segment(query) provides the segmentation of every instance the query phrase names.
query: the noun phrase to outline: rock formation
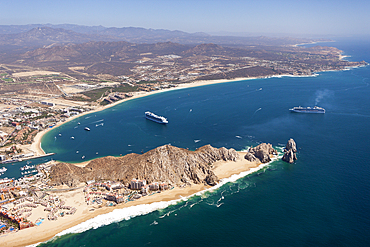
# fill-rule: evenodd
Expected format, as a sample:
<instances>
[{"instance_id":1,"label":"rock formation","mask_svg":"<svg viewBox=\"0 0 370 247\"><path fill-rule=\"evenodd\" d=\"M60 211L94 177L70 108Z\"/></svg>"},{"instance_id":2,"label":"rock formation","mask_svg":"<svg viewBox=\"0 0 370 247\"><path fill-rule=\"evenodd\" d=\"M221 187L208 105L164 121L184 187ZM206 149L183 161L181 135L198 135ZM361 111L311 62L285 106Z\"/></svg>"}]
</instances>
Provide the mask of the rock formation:
<instances>
[{"instance_id":1,"label":"rock formation","mask_svg":"<svg viewBox=\"0 0 370 247\"><path fill-rule=\"evenodd\" d=\"M271 161L271 155L277 155L277 151L273 148L271 144L270 144L263 143L253 148L251 147L245 157L243 157L249 161L253 162L257 160L258 160L262 163L266 163L270 161Z\"/></svg>"},{"instance_id":2,"label":"rock formation","mask_svg":"<svg viewBox=\"0 0 370 247\"><path fill-rule=\"evenodd\" d=\"M288 141L284 150L284 154L282 158L282 160L289 163L293 163L297 158L295 153L297 152L296 144L294 140L291 137Z\"/></svg>"},{"instance_id":3,"label":"rock formation","mask_svg":"<svg viewBox=\"0 0 370 247\"><path fill-rule=\"evenodd\" d=\"M58 185L63 184L73 187L80 183L90 180L111 180L120 181L127 185L133 178L144 179L149 183L154 182L166 182L175 185L180 185L186 183L206 183L210 185L215 185L219 180L211 169L211 164L219 160L230 161L235 161L240 158L238 153L233 149L222 148L218 149L208 145L199 148L195 151L191 151L169 145L164 145L149 151L143 154L128 154L122 157L114 157L110 156L96 159L91 161L84 167L79 167L72 164L62 163L52 167L50 174L51 183Z\"/></svg>"}]
</instances>

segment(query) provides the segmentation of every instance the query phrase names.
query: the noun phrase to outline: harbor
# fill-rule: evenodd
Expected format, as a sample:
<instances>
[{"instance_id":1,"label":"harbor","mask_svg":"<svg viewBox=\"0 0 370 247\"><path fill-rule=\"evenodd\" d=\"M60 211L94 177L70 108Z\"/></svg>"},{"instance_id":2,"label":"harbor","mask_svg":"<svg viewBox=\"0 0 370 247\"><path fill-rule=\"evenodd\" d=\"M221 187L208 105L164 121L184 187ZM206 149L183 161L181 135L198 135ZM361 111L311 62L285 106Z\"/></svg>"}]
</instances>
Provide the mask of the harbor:
<instances>
[{"instance_id":1,"label":"harbor","mask_svg":"<svg viewBox=\"0 0 370 247\"><path fill-rule=\"evenodd\" d=\"M48 157L56 154L54 153L47 153L47 154L35 156L33 154L31 155L18 155L16 156L11 159L6 160L2 161L2 164L14 163L19 162L30 160L46 157Z\"/></svg>"}]
</instances>

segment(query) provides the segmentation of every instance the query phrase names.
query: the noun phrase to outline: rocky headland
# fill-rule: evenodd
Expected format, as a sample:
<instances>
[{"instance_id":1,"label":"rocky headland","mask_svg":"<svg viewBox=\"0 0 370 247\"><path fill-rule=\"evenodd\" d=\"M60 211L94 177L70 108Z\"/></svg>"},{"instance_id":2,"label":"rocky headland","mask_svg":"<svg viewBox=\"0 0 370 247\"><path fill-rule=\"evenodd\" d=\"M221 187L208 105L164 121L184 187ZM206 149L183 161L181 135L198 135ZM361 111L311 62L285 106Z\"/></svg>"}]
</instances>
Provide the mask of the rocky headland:
<instances>
[{"instance_id":1,"label":"rocky headland","mask_svg":"<svg viewBox=\"0 0 370 247\"><path fill-rule=\"evenodd\" d=\"M209 185L214 185L218 182L218 178L212 170L212 163L222 160L225 161L235 161L241 158L234 149L227 149L223 147L218 149L208 145L201 147L194 151L189 150L168 145L164 145L149 151L143 154L128 154L122 157L114 157L110 156L96 159L91 161L84 167L80 167L72 164L64 163L59 164L53 167L50 174L52 184L56 185L60 185L64 184L73 187L77 186L79 183L94 180L98 181L111 180L119 181L127 185L133 178L144 179L149 183L159 181L165 182L174 185L179 185L188 183L192 183L196 184L205 183Z\"/></svg>"},{"instance_id":2,"label":"rocky headland","mask_svg":"<svg viewBox=\"0 0 370 247\"><path fill-rule=\"evenodd\" d=\"M52 167L50 174L51 184L56 185L66 185L70 187L75 187L81 183L85 183L90 180L101 181L112 180L121 182L127 186L133 178L144 179L149 183L159 181L177 186L185 184L200 184L202 183L213 186L217 184L219 180L218 176L213 171L213 164L218 161L235 161L246 160L255 164L266 163L270 161L273 155L277 155L277 151L269 144L263 143L253 148L250 148L247 154L242 158L235 149L215 148L210 145L203 146L194 151L189 150L168 145L161 146L142 154L131 153L121 157L108 156L90 161L86 166L82 167L73 164L61 163Z\"/></svg>"},{"instance_id":3,"label":"rocky headland","mask_svg":"<svg viewBox=\"0 0 370 247\"><path fill-rule=\"evenodd\" d=\"M271 156L273 155L277 155L277 150L274 149L271 144L270 144L263 143L253 148L252 146L248 151L248 153L243 157L247 160L251 162L253 162L257 161L261 163L266 163L271 161Z\"/></svg>"}]
</instances>

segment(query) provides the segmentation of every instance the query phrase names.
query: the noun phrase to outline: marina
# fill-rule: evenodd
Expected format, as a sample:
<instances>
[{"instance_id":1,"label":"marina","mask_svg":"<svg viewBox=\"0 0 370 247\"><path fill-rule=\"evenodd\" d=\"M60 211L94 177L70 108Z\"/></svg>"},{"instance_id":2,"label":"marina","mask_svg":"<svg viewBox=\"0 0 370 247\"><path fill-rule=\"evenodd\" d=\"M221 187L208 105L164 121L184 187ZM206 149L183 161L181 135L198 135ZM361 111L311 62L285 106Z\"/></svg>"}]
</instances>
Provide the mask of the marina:
<instances>
[{"instance_id":1,"label":"marina","mask_svg":"<svg viewBox=\"0 0 370 247\"><path fill-rule=\"evenodd\" d=\"M21 158L14 158L3 161L2 160L2 164L15 163L16 163L29 160L41 158L51 156L56 154L54 153L48 153L46 154L37 156L33 156L25 157L21 156Z\"/></svg>"}]
</instances>

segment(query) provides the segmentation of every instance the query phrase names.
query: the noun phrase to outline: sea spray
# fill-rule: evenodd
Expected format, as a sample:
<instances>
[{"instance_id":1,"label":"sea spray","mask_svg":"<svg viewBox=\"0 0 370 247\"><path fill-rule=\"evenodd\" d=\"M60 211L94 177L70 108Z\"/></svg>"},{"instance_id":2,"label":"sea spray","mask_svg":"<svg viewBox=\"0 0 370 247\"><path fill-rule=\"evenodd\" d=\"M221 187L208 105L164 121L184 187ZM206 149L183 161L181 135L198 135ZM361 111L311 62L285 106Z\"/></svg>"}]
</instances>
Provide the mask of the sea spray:
<instances>
[{"instance_id":1,"label":"sea spray","mask_svg":"<svg viewBox=\"0 0 370 247\"><path fill-rule=\"evenodd\" d=\"M116 209L110 213L99 215L96 217L88 220L82 223L56 234L56 236L61 236L66 234L75 233L80 233L86 231L90 229L95 229L102 226L108 225L112 223L117 222L124 220L128 220L134 217L147 214L159 209L162 209L179 202L183 200L183 198L177 200L156 202L149 204L143 204L135 206L125 208L121 209Z\"/></svg>"}]
</instances>

